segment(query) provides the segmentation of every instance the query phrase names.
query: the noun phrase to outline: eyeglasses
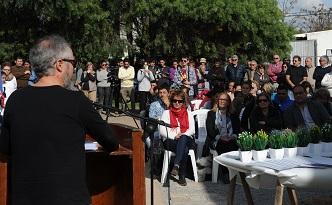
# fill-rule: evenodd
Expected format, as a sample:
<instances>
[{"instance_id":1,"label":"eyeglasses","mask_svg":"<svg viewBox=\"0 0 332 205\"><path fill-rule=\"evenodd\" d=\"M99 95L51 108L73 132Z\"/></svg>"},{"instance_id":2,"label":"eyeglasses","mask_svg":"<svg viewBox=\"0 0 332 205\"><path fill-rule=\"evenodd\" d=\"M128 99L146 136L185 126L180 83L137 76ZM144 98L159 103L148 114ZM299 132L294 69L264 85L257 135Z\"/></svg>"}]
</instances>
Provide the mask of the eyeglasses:
<instances>
[{"instance_id":1,"label":"eyeglasses","mask_svg":"<svg viewBox=\"0 0 332 205\"><path fill-rule=\"evenodd\" d=\"M264 102L268 102L268 100L266 99L259 99L258 101L259 103Z\"/></svg>"},{"instance_id":2,"label":"eyeglasses","mask_svg":"<svg viewBox=\"0 0 332 205\"><path fill-rule=\"evenodd\" d=\"M172 99L172 103L176 103L180 104L184 102L183 100L178 100Z\"/></svg>"},{"instance_id":3,"label":"eyeglasses","mask_svg":"<svg viewBox=\"0 0 332 205\"><path fill-rule=\"evenodd\" d=\"M102 66L106 66L108 64L102 64Z\"/></svg>"},{"instance_id":4,"label":"eyeglasses","mask_svg":"<svg viewBox=\"0 0 332 205\"><path fill-rule=\"evenodd\" d=\"M274 57L273 59L280 59L278 57Z\"/></svg>"},{"instance_id":5,"label":"eyeglasses","mask_svg":"<svg viewBox=\"0 0 332 205\"><path fill-rule=\"evenodd\" d=\"M220 101L228 101L228 99L222 98L217 99Z\"/></svg>"},{"instance_id":6,"label":"eyeglasses","mask_svg":"<svg viewBox=\"0 0 332 205\"><path fill-rule=\"evenodd\" d=\"M76 68L77 62L75 59L59 59L61 60L72 64L73 67Z\"/></svg>"},{"instance_id":7,"label":"eyeglasses","mask_svg":"<svg viewBox=\"0 0 332 205\"><path fill-rule=\"evenodd\" d=\"M230 59L233 61L237 61L239 59Z\"/></svg>"},{"instance_id":8,"label":"eyeglasses","mask_svg":"<svg viewBox=\"0 0 332 205\"><path fill-rule=\"evenodd\" d=\"M187 62L187 60L182 60L182 62Z\"/></svg>"}]
</instances>

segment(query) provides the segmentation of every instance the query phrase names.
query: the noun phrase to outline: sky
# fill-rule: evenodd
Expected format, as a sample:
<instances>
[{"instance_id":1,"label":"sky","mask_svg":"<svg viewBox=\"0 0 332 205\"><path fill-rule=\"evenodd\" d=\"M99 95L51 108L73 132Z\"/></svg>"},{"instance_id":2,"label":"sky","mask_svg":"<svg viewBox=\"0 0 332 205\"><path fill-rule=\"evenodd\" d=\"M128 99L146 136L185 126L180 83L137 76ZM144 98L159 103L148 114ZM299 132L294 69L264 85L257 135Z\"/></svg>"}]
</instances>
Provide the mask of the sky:
<instances>
[{"instance_id":1,"label":"sky","mask_svg":"<svg viewBox=\"0 0 332 205\"><path fill-rule=\"evenodd\" d=\"M294 9L294 11L297 11L301 9L312 9L313 6L318 6L319 4L323 4L327 7L332 7L332 0L298 0L298 1ZM285 0L279 0L279 2L283 2Z\"/></svg>"}]
</instances>

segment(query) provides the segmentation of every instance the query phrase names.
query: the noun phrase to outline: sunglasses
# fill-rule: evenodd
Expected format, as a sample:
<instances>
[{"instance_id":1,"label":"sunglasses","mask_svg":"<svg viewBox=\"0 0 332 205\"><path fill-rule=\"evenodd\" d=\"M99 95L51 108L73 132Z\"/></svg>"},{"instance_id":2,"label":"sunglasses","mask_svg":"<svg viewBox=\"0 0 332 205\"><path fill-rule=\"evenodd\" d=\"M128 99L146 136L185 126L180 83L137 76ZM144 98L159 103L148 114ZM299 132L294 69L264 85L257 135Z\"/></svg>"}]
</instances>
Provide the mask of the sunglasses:
<instances>
[{"instance_id":1,"label":"sunglasses","mask_svg":"<svg viewBox=\"0 0 332 205\"><path fill-rule=\"evenodd\" d=\"M178 100L172 99L172 103L176 103L180 104L184 102L183 100Z\"/></svg>"},{"instance_id":2,"label":"sunglasses","mask_svg":"<svg viewBox=\"0 0 332 205\"><path fill-rule=\"evenodd\" d=\"M268 102L268 100L266 99L261 99L257 101L260 103L263 102Z\"/></svg>"},{"instance_id":3,"label":"sunglasses","mask_svg":"<svg viewBox=\"0 0 332 205\"><path fill-rule=\"evenodd\" d=\"M73 59L61 59L61 60L72 64L72 65L75 69L77 65L77 61Z\"/></svg>"},{"instance_id":4,"label":"sunglasses","mask_svg":"<svg viewBox=\"0 0 332 205\"><path fill-rule=\"evenodd\" d=\"M182 62L187 62L187 60L182 60Z\"/></svg>"},{"instance_id":5,"label":"sunglasses","mask_svg":"<svg viewBox=\"0 0 332 205\"><path fill-rule=\"evenodd\" d=\"M233 61L237 61L239 59L230 59Z\"/></svg>"},{"instance_id":6,"label":"sunglasses","mask_svg":"<svg viewBox=\"0 0 332 205\"><path fill-rule=\"evenodd\" d=\"M102 66L106 66L108 64L102 64Z\"/></svg>"},{"instance_id":7,"label":"sunglasses","mask_svg":"<svg viewBox=\"0 0 332 205\"><path fill-rule=\"evenodd\" d=\"M278 58L272 58L275 59L280 59Z\"/></svg>"}]
</instances>

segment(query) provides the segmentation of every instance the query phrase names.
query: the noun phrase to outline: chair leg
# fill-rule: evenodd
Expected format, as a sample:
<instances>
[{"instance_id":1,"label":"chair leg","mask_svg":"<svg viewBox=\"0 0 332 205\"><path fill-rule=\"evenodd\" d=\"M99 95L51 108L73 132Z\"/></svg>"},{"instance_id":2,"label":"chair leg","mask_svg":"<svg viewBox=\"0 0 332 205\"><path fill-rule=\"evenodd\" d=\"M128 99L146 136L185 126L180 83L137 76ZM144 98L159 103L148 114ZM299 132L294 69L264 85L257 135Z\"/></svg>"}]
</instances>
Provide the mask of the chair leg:
<instances>
[{"instance_id":1,"label":"chair leg","mask_svg":"<svg viewBox=\"0 0 332 205\"><path fill-rule=\"evenodd\" d=\"M189 150L189 154L188 152L189 156L190 154L193 171L194 177L195 182L198 182L198 178L197 169L196 163L194 150Z\"/></svg>"},{"instance_id":2,"label":"chair leg","mask_svg":"<svg viewBox=\"0 0 332 205\"><path fill-rule=\"evenodd\" d=\"M163 165L161 179L161 183L164 184L168 173L169 163L170 159L169 155L170 157L169 151L165 150L164 153Z\"/></svg>"},{"instance_id":3,"label":"chair leg","mask_svg":"<svg viewBox=\"0 0 332 205\"><path fill-rule=\"evenodd\" d=\"M218 173L219 165L214 159L215 155L216 157L217 155L216 151L213 151L213 157L212 162L213 160L212 167L212 181L213 183L217 183L218 179Z\"/></svg>"}]
</instances>

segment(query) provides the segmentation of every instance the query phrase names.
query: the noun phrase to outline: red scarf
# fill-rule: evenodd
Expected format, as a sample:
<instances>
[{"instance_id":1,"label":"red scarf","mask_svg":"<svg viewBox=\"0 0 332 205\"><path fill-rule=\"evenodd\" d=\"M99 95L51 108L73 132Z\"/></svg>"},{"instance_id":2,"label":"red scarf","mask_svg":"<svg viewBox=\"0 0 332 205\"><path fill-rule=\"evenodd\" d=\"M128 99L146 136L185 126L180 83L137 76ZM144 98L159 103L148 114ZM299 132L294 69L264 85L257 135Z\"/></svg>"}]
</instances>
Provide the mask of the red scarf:
<instances>
[{"instance_id":1,"label":"red scarf","mask_svg":"<svg viewBox=\"0 0 332 205\"><path fill-rule=\"evenodd\" d=\"M180 111L178 111L174 108L172 107L169 109L170 113L170 123L172 128L178 127L178 121L180 124L180 129L181 133L183 133L187 131L189 127L189 123L188 114L186 107L182 107Z\"/></svg>"}]
</instances>

